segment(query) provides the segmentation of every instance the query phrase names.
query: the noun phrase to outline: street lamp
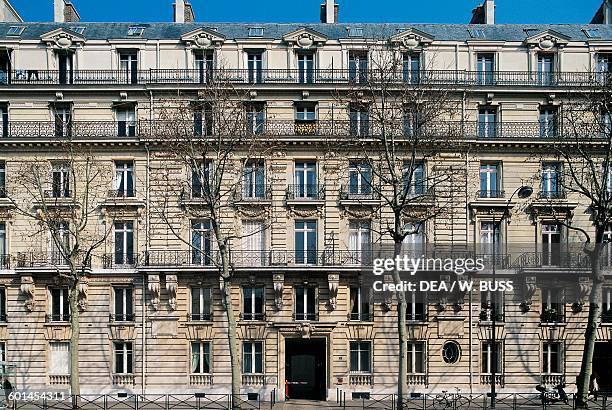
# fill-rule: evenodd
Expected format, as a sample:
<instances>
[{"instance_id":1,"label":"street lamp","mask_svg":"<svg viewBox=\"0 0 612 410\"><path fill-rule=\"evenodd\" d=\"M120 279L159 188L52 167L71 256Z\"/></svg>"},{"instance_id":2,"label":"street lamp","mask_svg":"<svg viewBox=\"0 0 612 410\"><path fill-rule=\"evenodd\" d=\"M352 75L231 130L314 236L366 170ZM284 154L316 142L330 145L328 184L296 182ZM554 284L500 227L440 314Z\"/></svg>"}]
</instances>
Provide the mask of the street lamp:
<instances>
[{"instance_id":1,"label":"street lamp","mask_svg":"<svg viewBox=\"0 0 612 410\"><path fill-rule=\"evenodd\" d=\"M525 199L531 196L533 192L533 187L525 185L516 189L505 204L501 218L497 222L494 218L493 225L493 231L492 244L493 248L492 253L493 258L492 271L492 280L495 284L496 274L496 260L497 252L496 248L497 244L496 237L497 231L502 222L507 218L510 204L514 196L517 195L521 199ZM496 380L495 382L498 361L497 357L496 334L496 315L497 305L495 302L495 297L493 296L493 301L491 309L491 328L492 326L491 336L491 404L490 409L495 409L496 385Z\"/></svg>"}]
</instances>

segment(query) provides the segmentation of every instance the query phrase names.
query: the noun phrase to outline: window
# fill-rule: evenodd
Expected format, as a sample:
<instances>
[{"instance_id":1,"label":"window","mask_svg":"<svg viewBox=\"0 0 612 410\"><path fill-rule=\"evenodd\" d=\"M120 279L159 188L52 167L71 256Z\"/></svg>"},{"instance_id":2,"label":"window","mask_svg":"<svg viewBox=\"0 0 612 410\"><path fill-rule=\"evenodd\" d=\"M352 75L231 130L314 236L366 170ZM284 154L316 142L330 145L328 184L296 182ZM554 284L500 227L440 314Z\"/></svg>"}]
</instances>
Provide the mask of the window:
<instances>
[{"instance_id":1,"label":"window","mask_svg":"<svg viewBox=\"0 0 612 410\"><path fill-rule=\"evenodd\" d=\"M563 197L563 192L560 186L561 163L543 163L541 173L541 188L540 197L543 198L554 199Z\"/></svg>"},{"instance_id":2,"label":"window","mask_svg":"<svg viewBox=\"0 0 612 410\"><path fill-rule=\"evenodd\" d=\"M479 198L502 198L504 195L500 188L501 188L500 174L501 164L497 163L481 163L480 168L480 189L478 195Z\"/></svg>"},{"instance_id":3,"label":"window","mask_svg":"<svg viewBox=\"0 0 612 410\"><path fill-rule=\"evenodd\" d=\"M117 161L115 164L115 189L113 192L116 197L126 198L135 196L135 186L134 165L133 161Z\"/></svg>"},{"instance_id":4,"label":"window","mask_svg":"<svg viewBox=\"0 0 612 410\"><path fill-rule=\"evenodd\" d=\"M265 174L265 170L264 161L260 160L254 160L246 163L243 170L243 184L242 195L243 199L263 199L266 197Z\"/></svg>"},{"instance_id":5,"label":"window","mask_svg":"<svg viewBox=\"0 0 612 410\"><path fill-rule=\"evenodd\" d=\"M5 198L6 196L6 163L2 161L0 161L0 198Z\"/></svg>"},{"instance_id":6,"label":"window","mask_svg":"<svg viewBox=\"0 0 612 410\"><path fill-rule=\"evenodd\" d=\"M543 342L542 347L542 374L559 374L563 373L562 368L562 350L560 342Z\"/></svg>"},{"instance_id":7,"label":"window","mask_svg":"<svg viewBox=\"0 0 612 410\"><path fill-rule=\"evenodd\" d=\"M421 72L420 74L421 56L419 53L404 53L403 58L403 81L413 84L417 84L420 82Z\"/></svg>"},{"instance_id":8,"label":"window","mask_svg":"<svg viewBox=\"0 0 612 410\"><path fill-rule=\"evenodd\" d=\"M70 342L49 342L49 360L48 364L49 366L48 371L49 375L70 375L71 362L70 347Z\"/></svg>"},{"instance_id":9,"label":"window","mask_svg":"<svg viewBox=\"0 0 612 410\"><path fill-rule=\"evenodd\" d=\"M601 129L600 132L600 138L608 138L612 133L612 113L607 109L603 109L600 115L599 124Z\"/></svg>"},{"instance_id":10,"label":"window","mask_svg":"<svg viewBox=\"0 0 612 410\"><path fill-rule=\"evenodd\" d=\"M352 263L361 264L365 264L371 260L371 225L370 221L349 221L349 250L351 254Z\"/></svg>"},{"instance_id":11,"label":"window","mask_svg":"<svg viewBox=\"0 0 612 410\"><path fill-rule=\"evenodd\" d=\"M295 264L317 264L317 225L316 221L308 220L295 220Z\"/></svg>"},{"instance_id":12,"label":"window","mask_svg":"<svg viewBox=\"0 0 612 410\"><path fill-rule=\"evenodd\" d=\"M211 225L209 220L193 220L191 223L191 244L192 264L199 265L210 265L212 262L212 256L211 252L212 244L212 234Z\"/></svg>"},{"instance_id":13,"label":"window","mask_svg":"<svg viewBox=\"0 0 612 410\"><path fill-rule=\"evenodd\" d=\"M0 137L5 137L5 138L9 136L9 127L8 104L0 104ZM6 83L6 79L3 80L3 72L0 66L0 84Z\"/></svg>"},{"instance_id":14,"label":"window","mask_svg":"<svg viewBox=\"0 0 612 410\"><path fill-rule=\"evenodd\" d=\"M414 322L423 322L427 321L427 309L426 294L422 292L411 292L407 294L407 303L406 320Z\"/></svg>"},{"instance_id":15,"label":"window","mask_svg":"<svg viewBox=\"0 0 612 410\"><path fill-rule=\"evenodd\" d=\"M477 80L477 85L492 85L494 82L494 54L486 53L479 53L476 58Z\"/></svg>"},{"instance_id":16,"label":"window","mask_svg":"<svg viewBox=\"0 0 612 410\"><path fill-rule=\"evenodd\" d=\"M311 286L295 286L295 320L317 320L317 311L316 288Z\"/></svg>"},{"instance_id":17,"label":"window","mask_svg":"<svg viewBox=\"0 0 612 410\"><path fill-rule=\"evenodd\" d=\"M210 321L212 318L212 292L211 288L193 287L191 289L191 308L190 321Z\"/></svg>"},{"instance_id":18,"label":"window","mask_svg":"<svg viewBox=\"0 0 612 410\"><path fill-rule=\"evenodd\" d=\"M364 198L366 199L372 195L372 169L369 163L358 161L349 161L349 180L348 199L357 199Z\"/></svg>"},{"instance_id":19,"label":"window","mask_svg":"<svg viewBox=\"0 0 612 410\"><path fill-rule=\"evenodd\" d=\"M70 30L76 33L81 35L85 33L86 27L82 26L72 26L74 27L69 27Z\"/></svg>"},{"instance_id":20,"label":"window","mask_svg":"<svg viewBox=\"0 0 612 410\"><path fill-rule=\"evenodd\" d=\"M405 193L408 198L426 194L425 185L425 164L421 161L404 161L403 168L403 181Z\"/></svg>"},{"instance_id":21,"label":"window","mask_svg":"<svg viewBox=\"0 0 612 410\"><path fill-rule=\"evenodd\" d=\"M553 85L554 77L554 54L539 54L537 64L537 75L538 85L546 86Z\"/></svg>"},{"instance_id":22,"label":"window","mask_svg":"<svg viewBox=\"0 0 612 410\"><path fill-rule=\"evenodd\" d=\"M74 65L73 56L73 52L68 50L60 50L56 52L58 63L58 79L60 84L73 84L73 69Z\"/></svg>"},{"instance_id":23,"label":"window","mask_svg":"<svg viewBox=\"0 0 612 410\"><path fill-rule=\"evenodd\" d=\"M497 113L495 108L479 108L478 127L478 138L493 138L497 136Z\"/></svg>"},{"instance_id":24,"label":"window","mask_svg":"<svg viewBox=\"0 0 612 410\"><path fill-rule=\"evenodd\" d=\"M602 292L602 323L612 323L612 288L604 288Z\"/></svg>"},{"instance_id":25,"label":"window","mask_svg":"<svg viewBox=\"0 0 612 410\"><path fill-rule=\"evenodd\" d=\"M500 227L498 224L496 227L494 222L490 222L480 221L480 236L481 252L487 257L492 257L494 249L496 254L496 259L499 260L501 251L502 250L501 241Z\"/></svg>"},{"instance_id":26,"label":"window","mask_svg":"<svg viewBox=\"0 0 612 410\"><path fill-rule=\"evenodd\" d=\"M70 184L70 169L68 165L62 164L57 164L53 166L51 174L52 178L51 184L52 188L50 193L52 198L67 198L71 197Z\"/></svg>"},{"instance_id":27,"label":"window","mask_svg":"<svg viewBox=\"0 0 612 410\"><path fill-rule=\"evenodd\" d=\"M453 364L458 362L460 357L461 351L460 347L457 342L449 341L444 344L442 351L442 356L445 363L449 364Z\"/></svg>"},{"instance_id":28,"label":"window","mask_svg":"<svg viewBox=\"0 0 612 410\"><path fill-rule=\"evenodd\" d=\"M561 247L561 225L554 223L542 223L542 246L542 264L545 266L558 266L560 263L561 253L560 245Z\"/></svg>"},{"instance_id":29,"label":"window","mask_svg":"<svg viewBox=\"0 0 612 410\"><path fill-rule=\"evenodd\" d=\"M265 247L265 229L266 227L264 221L250 220L243 220L243 236L241 240L241 245L242 262L248 264L244 266L263 266L267 265L267 261Z\"/></svg>"},{"instance_id":30,"label":"window","mask_svg":"<svg viewBox=\"0 0 612 410\"><path fill-rule=\"evenodd\" d=\"M403 128L404 136L411 137L420 136L423 130L424 125L425 126L422 114L418 110L414 105L406 105L404 109L402 120L403 124L402 123Z\"/></svg>"},{"instance_id":31,"label":"window","mask_svg":"<svg viewBox=\"0 0 612 410\"><path fill-rule=\"evenodd\" d=\"M248 36L251 37L263 37L264 33L264 28L260 27L249 27L248 30Z\"/></svg>"},{"instance_id":32,"label":"window","mask_svg":"<svg viewBox=\"0 0 612 410\"><path fill-rule=\"evenodd\" d=\"M471 38L480 39L485 39L486 37L485 32L483 29L477 28L470 28L469 27L468 32Z\"/></svg>"},{"instance_id":33,"label":"window","mask_svg":"<svg viewBox=\"0 0 612 410\"><path fill-rule=\"evenodd\" d=\"M349 307L350 311L349 316L349 320L356 321L373 321L370 306L370 299L369 287L354 286L350 288L350 294Z\"/></svg>"},{"instance_id":34,"label":"window","mask_svg":"<svg viewBox=\"0 0 612 410\"><path fill-rule=\"evenodd\" d=\"M349 37L363 37L363 28L359 27L349 27L348 29L348 33Z\"/></svg>"},{"instance_id":35,"label":"window","mask_svg":"<svg viewBox=\"0 0 612 410\"><path fill-rule=\"evenodd\" d=\"M544 323L560 323L564 321L564 305L562 295L563 294L562 289L556 288L542 288L542 306L541 321Z\"/></svg>"},{"instance_id":36,"label":"window","mask_svg":"<svg viewBox=\"0 0 612 410\"><path fill-rule=\"evenodd\" d=\"M136 107L132 104L117 109L117 118L118 122L117 124L118 128L117 131L119 137L127 137L125 136L134 137L136 134Z\"/></svg>"},{"instance_id":37,"label":"window","mask_svg":"<svg viewBox=\"0 0 612 410\"><path fill-rule=\"evenodd\" d=\"M250 83L262 83L263 65L263 52L248 51L247 54L248 81Z\"/></svg>"},{"instance_id":38,"label":"window","mask_svg":"<svg viewBox=\"0 0 612 410\"><path fill-rule=\"evenodd\" d=\"M198 75L198 81L201 85L209 82L213 79L214 65L214 56L213 52L198 50L194 52L195 62L195 67L197 71Z\"/></svg>"},{"instance_id":39,"label":"window","mask_svg":"<svg viewBox=\"0 0 612 410\"><path fill-rule=\"evenodd\" d=\"M204 161L196 161L193 166L191 178L191 188L192 198L202 198L211 193L211 186L213 182L211 175L212 167L212 162L208 160Z\"/></svg>"},{"instance_id":40,"label":"window","mask_svg":"<svg viewBox=\"0 0 612 410\"><path fill-rule=\"evenodd\" d=\"M539 115L540 138L555 137L557 134L557 109L554 107L541 107Z\"/></svg>"},{"instance_id":41,"label":"window","mask_svg":"<svg viewBox=\"0 0 612 410\"><path fill-rule=\"evenodd\" d=\"M143 36L142 35L145 29L145 27L135 26L129 26L128 29L127 35L133 37Z\"/></svg>"},{"instance_id":42,"label":"window","mask_svg":"<svg viewBox=\"0 0 612 410\"><path fill-rule=\"evenodd\" d=\"M49 308L49 318L51 322L66 322L70 320L69 292L68 288L51 288L49 291L51 302Z\"/></svg>"},{"instance_id":43,"label":"window","mask_svg":"<svg viewBox=\"0 0 612 410\"><path fill-rule=\"evenodd\" d=\"M114 342L114 371L115 374L133 374L133 346L132 342Z\"/></svg>"},{"instance_id":44,"label":"window","mask_svg":"<svg viewBox=\"0 0 612 410\"><path fill-rule=\"evenodd\" d=\"M496 321L503 322L505 318L504 313L505 309L504 304L504 293L500 291L490 292L492 291L481 291L480 294L481 306L481 310L479 319L482 321L491 321L494 317Z\"/></svg>"},{"instance_id":45,"label":"window","mask_svg":"<svg viewBox=\"0 0 612 410\"><path fill-rule=\"evenodd\" d=\"M371 373L371 341L350 341L350 371L357 373Z\"/></svg>"},{"instance_id":46,"label":"window","mask_svg":"<svg viewBox=\"0 0 612 410\"><path fill-rule=\"evenodd\" d=\"M114 316L112 319L115 321L133 321L134 319L133 305L132 288L120 287L113 287L114 295Z\"/></svg>"},{"instance_id":47,"label":"window","mask_svg":"<svg viewBox=\"0 0 612 410\"><path fill-rule=\"evenodd\" d=\"M71 105L67 104L59 104L54 107L55 131L55 136L60 138L63 137L71 137L72 125Z\"/></svg>"},{"instance_id":48,"label":"window","mask_svg":"<svg viewBox=\"0 0 612 410\"><path fill-rule=\"evenodd\" d=\"M134 240L134 222L114 222L114 263L117 265L135 265Z\"/></svg>"},{"instance_id":49,"label":"window","mask_svg":"<svg viewBox=\"0 0 612 410\"><path fill-rule=\"evenodd\" d=\"M416 257L420 257L425 251L425 229L424 222L413 222L404 224L404 232L406 235L403 240L402 245L403 251L415 256Z\"/></svg>"},{"instance_id":50,"label":"window","mask_svg":"<svg viewBox=\"0 0 612 410\"><path fill-rule=\"evenodd\" d=\"M351 136L369 136L370 134L369 112L368 107L361 105L351 104L349 111L350 133Z\"/></svg>"},{"instance_id":51,"label":"window","mask_svg":"<svg viewBox=\"0 0 612 410\"><path fill-rule=\"evenodd\" d=\"M260 135L264 133L265 127L265 105L262 103L248 103L246 107L247 131L255 135Z\"/></svg>"},{"instance_id":52,"label":"window","mask_svg":"<svg viewBox=\"0 0 612 410\"><path fill-rule=\"evenodd\" d=\"M316 120L316 105L312 103L296 103L296 121L305 122L310 122Z\"/></svg>"},{"instance_id":53,"label":"window","mask_svg":"<svg viewBox=\"0 0 612 410\"><path fill-rule=\"evenodd\" d=\"M193 110L194 122L194 136L209 136L213 135L214 127L213 111L213 107L211 103L205 103L197 102L193 104L194 112Z\"/></svg>"},{"instance_id":54,"label":"window","mask_svg":"<svg viewBox=\"0 0 612 410\"><path fill-rule=\"evenodd\" d=\"M407 342L407 355L408 363L407 370L408 374L425 374L425 342L420 341L416 342Z\"/></svg>"},{"instance_id":55,"label":"window","mask_svg":"<svg viewBox=\"0 0 612 410\"><path fill-rule=\"evenodd\" d=\"M129 51L121 51L119 54L120 64L120 68L123 82L129 84L138 84L138 57L137 52Z\"/></svg>"},{"instance_id":56,"label":"window","mask_svg":"<svg viewBox=\"0 0 612 410\"><path fill-rule=\"evenodd\" d=\"M210 350L211 346L210 342L206 341L196 341L191 343L191 374L206 374L211 373L211 354Z\"/></svg>"},{"instance_id":57,"label":"window","mask_svg":"<svg viewBox=\"0 0 612 410\"><path fill-rule=\"evenodd\" d=\"M243 287L243 314L242 316L243 320L264 320L265 316L264 311L264 294L265 288L262 286L256 286L252 287Z\"/></svg>"},{"instance_id":58,"label":"window","mask_svg":"<svg viewBox=\"0 0 612 410\"><path fill-rule=\"evenodd\" d=\"M599 29L595 28L586 28L588 29L583 29L583 31L588 38L601 38L601 33L600 35Z\"/></svg>"},{"instance_id":59,"label":"window","mask_svg":"<svg viewBox=\"0 0 612 410\"><path fill-rule=\"evenodd\" d=\"M298 80L301 84L305 83L309 83L309 84L314 82L314 53L300 53L297 55L298 61Z\"/></svg>"},{"instance_id":60,"label":"window","mask_svg":"<svg viewBox=\"0 0 612 410\"><path fill-rule=\"evenodd\" d=\"M9 259L7 243L7 239L6 222L0 222L0 269L7 269L9 266Z\"/></svg>"},{"instance_id":61,"label":"window","mask_svg":"<svg viewBox=\"0 0 612 410\"><path fill-rule=\"evenodd\" d=\"M350 82L362 84L367 82L368 76L368 53L361 51L349 51L349 80Z\"/></svg>"},{"instance_id":62,"label":"window","mask_svg":"<svg viewBox=\"0 0 612 410\"><path fill-rule=\"evenodd\" d=\"M50 265L59 265L63 266L68 263L67 256L70 246L70 234L68 222L61 222L53 226L55 227L50 231L50 246L51 250L50 261Z\"/></svg>"},{"instance_id":63,"label":"window","mask_svg":"<svg viewBox=\"0 0 612 410\"><path fill-rule=\"evenodd\" d=\"M23 32L25 30L25 26L10 26L7 31L7 36L20 36Z\"/></svg>"},{"instance_id":64,"label":"window","mask_svg":"<svg viewBox=\"0 0 612 410\"><path fill-rule=\"evenodd\" d=\"M610 81L610 73L612 73L612 54L608 53L602 53L597 55L596 78L601 84L605 84Z\"/></svg>"},{"instance_id":65,"label":"window","mask_svg":"<svg viewBox=\"0 0 612 410\"><path fill-rule=\"evenodd\" d=\"M295 182L292 192L294 198L301 198L318 199L319 193L317 182L316 162L306 161L299 161L295 163L294 184Z\"/></svg>"},{"instance_id":66,"label":"window","mask_svg":"<svg viewBox=\"0 0 612 410\"><path fill-rule=\"evenodd\" d=\"M243 374L258 374L263 373L263 341L243 341Z\"/></svg>"},{"instance_id":67,"label":"window","mask_svg":"<svg viewBox=\"0 0 612 410\"><path fill-rule=\"evenodd\" d=\"M503 369L503 354L502 345L499 341L495 343L495 349L493 349L493 342L484 342L481 346L481 374L492 374L493 371L497 374L501 373Z\"/></svg>"}]
</instances>

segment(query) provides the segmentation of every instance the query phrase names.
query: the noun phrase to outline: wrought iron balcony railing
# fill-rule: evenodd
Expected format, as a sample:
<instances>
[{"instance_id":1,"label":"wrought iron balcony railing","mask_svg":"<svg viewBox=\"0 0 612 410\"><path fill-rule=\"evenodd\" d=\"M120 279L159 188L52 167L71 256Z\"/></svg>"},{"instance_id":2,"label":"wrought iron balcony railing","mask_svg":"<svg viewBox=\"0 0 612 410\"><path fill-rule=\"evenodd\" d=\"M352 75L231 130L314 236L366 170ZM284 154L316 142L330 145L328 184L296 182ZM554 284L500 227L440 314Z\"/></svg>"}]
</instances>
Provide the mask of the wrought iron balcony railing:
<instances>
[{"instance_id":1,"label":"wrought iron balcony railing","mask_svg":"<svg viewBox=\"0 0 612 410\"><path fill-rule=\"evenodd\" d=\"M313 184L293 184L288 186L287 191L287 200L321 200L325 199L325 185Z\"/></svg>"},{"instance_id":2,"label":"wrought iron balcony railing","mask_svg":"<svg viewBox=\"0 0 612 410\"><path fill-rule=\"evenodd\" d=\"M292 315L293 320L300 321L318 321L319 319L319 313L317 312L294 312Z\"/></svg>"},{"instance_id":3,"label":"wrought iron balcony railing","mask_svg":"<svg viewBox=\"0 0 612 410\"><path fill-rule=\"evenodd\" d=\"M565 316L562 305L557 309L549 309L545 310L541 313L540 318L541 322L549 324L554 323L565 323Z\"/></svg>"},{"instance_id":4,"label":"wrought iron balcony railing","mask_svg":"<svg viewBox=\"0 0 612 410\"><path fill-rule=\"evenodd\" d=\"M253 201L253 202L270 200L272 192L271 186L261 183L257 184L242 184L236 187L236 190L234 195L234 199L239 202L244 201Z\"/></svg>"},{"instance_id":5,"label":"wrought iron balcony railing","mask_svg":"<svg viewBox=\"0 0 612 410\"><path fill-rule=\"evenodd\" d=\"M104 269L121 268L131 268L139 266L140 258L138 253L132 253L116 252L102 255L102 264Z\"/></svg>"},{"instance_id":6,"label":"wrought iron balcony railing","mask_svg":"<svg viewBox=\"0 0 612 410\"><path fill-rule=\"evenodd\" d=\"M136 194L136 190L134 189L113 189L108 191L108 198L113 199L126 199L135 198Z\"/></svg>"},{"instance_id":7,"label":"wrought iron balcony railing","mask_svg":"<svg viewBox=\"0 0 612 410\"><path fill-rule=\"evenodd\" d=\"M525 71L477 71L455 70L416 70L400 69L396 71L383 70L319 69L304 70L292 69L185 69L97 70L52 70L27 68L11 70L0 77L0 86L47 85L71 86L76 85L132 85L155 84L192 85L211 83L256 84L316 84L321 85L395 83L413 86L426 85L454 85L476 87L587 87L607 83L611 74L599 72L560 72L544 73Z\"/></svg>"},{"instance_id":8,"label":"wrought iron balcony railing","mask_svg":"<svg viewBox=\"0 0 612 410\"><path fill-rule=\"evenodd\" d=\"M68 313L52 313L54 314L49 314L45 315L45 319L46 323L63 322L69 322L70 320L71 315Z\"/></svg>"},{"instance_id":9,"label":"wrought iron balcony railing","mask_svg":"<svg viewBox=\"0 0 612 410\"><path fill-rule=\"evenodd\" d=\"M347 319L350 321L368 322L372 322L374 316L373 312L352 312L347 314Z\"/></svg>"},{"instance_id":10,"label":"wrought iron balcony railing","mask_svg":"<svg viewBox=\"0 0 612 410\"><path fill-rule=\"evenodd\" d=\"M19 268L47 267L66 268L70 265L70 260L64 255L58 252L52 252L48 253L42 252L21 252L14 256L13 258L16 267ZM91 267L91 258L87 260L84 260L84 255L80 255L77 259L78 263L83 266Z\"/></svg>"},{"instance_id":11,"label":"wrought iron balcony railing","mask_svg":"<svg viewBox=\"0 0 612 410\"><path fill-rule=\"evenodd\" d=\"M380 198L379 191L376 190L371 186L366 183L362 185L352 185L350 184L341 186L340 195L340 200L353 201L368 201L377 200Z\"/></svg>"},{"instance_id":12,"label":"wrought iron balcony railing","mask_svg":"<svg viewBox=\"0 0 612 410\"><path fill-rule=\"evenodd\" d=\"M477 193L477 198L483 199L488 198L504 198L505 196L505 191L503 190L479 190Z\"/></svg>"},{"instance_id":13,"label":"wrought iron balcony railing","mask_svg":"<svg viewBox=\"0 0 612 410\"><path fill-rule=\"evenodd\" d=\"M492 309L488 308L482 308L479 315L479 320L484 322L488 322L492 321L493 317L495 317L495 321L501 323L505 322L505 314L504 312L500 312L494 313Z\"/></svg>"},{"instance_id":14,"label":"wrought iron balcony railing","mask_svg":"<svg viewBox=\"0 0 612 410\"><path fill-rule=\"evenodd\" d=\"M11 259L10 255L6 254L0 254L0 269L10 269L11 267Z\"/></svg>"},{"instance_id":15,"label":"wrought iron balcony railing","mask_svg":"<svg viewBox=\"0 0 612 410\"><path fill-rule=\"evenodd\" d=\"M523 252L513 264L515 267L523 269L528 268L588 268L590 263L589 258L581 251L569 251L563 250L557 246L548 251L530 252Z\"/></svg>"},{"instance_id":16,"label":"wrought iron balcony railing","mask_svg":"<svg viewBox=\"0 0 612 410\"><path fill-rule=\"evenodd\" d=\"M135 314L133 313L128 313L124 314L109 314L109 321L112 322L133 322L135 319Z\"/></svg>"},{"instance_id":17,"label":"wrought iron balcony railing","mask_svg":"<svg viewBox=\"0 0 612 410\"><path fill-rule=\"evenodd\" d=\"M55 189L48 189L43 191L45 198L53 198L57 199L66 198L71 198L72 196L72 191L68 189L57 189L53 188Z\"/></svg>"},{"instance_id":18,"label":"wrought iron balcony railing","mask_svg":"<svg viewBox=\"0 0 612 410\"><path fill-rule=\"evenodd\" d=\"M187 321L190 322L203 322L212 321L213 315L212 310L211 312L199 313L188 313L187 316Z\"/></svg>"},{"instance_id":19,"label":"wrought iron balcony railing","mask_svg":"<svg viewBox=\"0 0 612 410\"><path fill-rule=\"evenodd\" d=\"M548 191L544 190L539 192L538 193L538 199L565 199L566 197L566 193L564 190L560 190Z\"/></svg>"}]
</instances>

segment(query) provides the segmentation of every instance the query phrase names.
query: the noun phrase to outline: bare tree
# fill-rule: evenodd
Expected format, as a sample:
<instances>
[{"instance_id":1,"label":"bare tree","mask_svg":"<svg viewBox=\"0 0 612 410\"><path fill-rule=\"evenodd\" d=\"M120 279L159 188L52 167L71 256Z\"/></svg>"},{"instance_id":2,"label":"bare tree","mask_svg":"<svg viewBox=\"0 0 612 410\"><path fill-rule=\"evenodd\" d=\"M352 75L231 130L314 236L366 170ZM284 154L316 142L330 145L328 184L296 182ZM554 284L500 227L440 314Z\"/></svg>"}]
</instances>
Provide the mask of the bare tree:
<instances>
[{"instance_id":1,"label":"bare tree","mask_svg":"<svg viewBox=\"0 0 612 410\"><path fill-rule=\"evenodd\" d=\"M152 206L172 236L189 249L190 257L198 264L214 266L220 276L222 301L227 317L227 334L231 365L233 408L238 408L241 380L237 331L237 313L232 302L231 287L235 277L234 263L240 256L239 249L241 238L258 234L270 226L271 221L267 221L256 231L244 232L235 222L236 204L246 197L253 199L265 199L268 194L264 178L267 174L264 159L273 148L272 140L263 138L265 124L261 106L250 107L248 103L248 91L233 86L222 69L207 79L198 92L198 99L180 93L157 102L157 119L152 132L164 143L161 149L167 157L161 162L162 186ZM191 220L206 221L205 235L195 242L180 221L186 216ZM256 265L265 256L252 253L245 259ZM172 175L171 169L177 166L182 170L178 179ZM201 247L204 241L210 241L210 246Z\"/></svg>"},{"instance_id":2,"label":"bare tree","mask_svg":"<svg viewBox=\"0 0 612 410\"><path fill-rule=\"evenodd\" d=\"M33 229L23 233L23 243L37 243L32 238L40 238L43 242L48 236L49 240L46 252L33 249L17 256L17 266L53 266L57 268L57 280L64 286L68 287L71 336L70 341L70 376L71 394L80 395L79 365L80 313L87 308L88 275L96 252L105 242L111 229L101 221L99 205L106 199L109 182L104 177L112 172L110 167L99 161L81 144L71 139L70 123L56 123L56 127L61 126L64 131L56 143L53 157L28 159L19 164L14 172L8 173L8 198L19 215L25 217ZM60 312L60 317L51 317L50 320L68 320L65 312Z\"/></svg>"},{"instance_id":3,"label":"bare tree","mask_svg":"<svg viewBox=\"0 0 612 410\"><path fill-rule=\"evenodd\" d=\"M449 88L436 84L431 67L436 59L434 54L424 63L421 55L391 42L373 41L363 47L362 63L356 62L349 70L349 90L336 92L336 100L348 111L349 119L343 133L351 136L349 143L333 140L332 145L345 146L347 156L356 156L358 165L353 167L353 174L359 175L360 183L349 182L346 195L373 208L373 212L381 215L380 224L372 230L378 234L381 244L393 244L393 257L400 255L405 239L411 235L422 233L426 224L451 211L454 202L459 201L462 193L456 189L465 183L466 173L464 160L460 156L453 159L443 158L439 155L445 151L451 152L457 137L461 134L460 101ZM405 292L397 290L399 355L398 362L398 394L401 399L407 395L407 301ZM393 273L393 282L401 284L400 274L396 269ZM419 258L424 248L413 249ZM402 399L397 402L400 409L404 404Z\"/></svg>"}]
</instances>

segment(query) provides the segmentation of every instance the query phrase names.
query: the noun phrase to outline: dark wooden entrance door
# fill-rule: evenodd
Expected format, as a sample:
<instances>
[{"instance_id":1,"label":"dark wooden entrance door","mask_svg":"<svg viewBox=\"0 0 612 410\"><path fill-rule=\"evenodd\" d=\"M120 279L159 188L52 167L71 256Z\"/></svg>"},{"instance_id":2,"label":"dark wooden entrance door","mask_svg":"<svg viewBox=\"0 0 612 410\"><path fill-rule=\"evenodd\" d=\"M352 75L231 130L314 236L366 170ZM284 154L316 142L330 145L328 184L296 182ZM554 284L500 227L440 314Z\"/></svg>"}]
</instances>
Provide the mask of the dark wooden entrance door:
<instances>
[{"instance_id":1,"label":"dark wooden entrance door","mask_svg":"<svg viewBox=\"0 0 612 410\"><path fill-rule=\"evenodd\" d=\"M326 384L325 380L326 368L326 350L325 339L286 339L285 344L285 366L287 388L286 391L288 399L326 400Z\"/></svg>"},{"instance_id":2,"label":"dark wooden entrance door","mask_svg":"<svg viewBox=\"0 0 612 410\"><path fill-rule=\"evenodd\" d=\"M592 365L593 365L593 372L596 376L600 391L612 391L612 342L595 342L595 348Z\"/></svg>"}]
</instances>

